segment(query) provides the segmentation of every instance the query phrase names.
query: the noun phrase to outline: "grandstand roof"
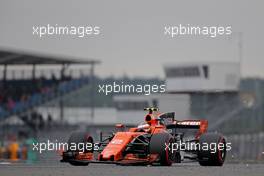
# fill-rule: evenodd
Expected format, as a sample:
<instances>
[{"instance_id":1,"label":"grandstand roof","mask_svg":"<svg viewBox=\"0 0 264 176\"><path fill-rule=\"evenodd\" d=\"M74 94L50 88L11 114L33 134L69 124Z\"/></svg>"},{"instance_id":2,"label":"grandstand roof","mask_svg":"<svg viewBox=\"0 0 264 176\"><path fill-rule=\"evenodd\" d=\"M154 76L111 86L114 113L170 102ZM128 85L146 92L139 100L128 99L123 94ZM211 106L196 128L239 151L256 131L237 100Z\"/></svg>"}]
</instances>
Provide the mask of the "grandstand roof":
<instances>
[{"instance_id":1,"label":"grandstand roof","mask_svg":"<svg viewBox=\"0 0 264 176\"><path fill-rule=\"evenodd\" d=\"M20 51L11 51L1 50L0 48L0 65L48 65L67 64L96 64L100 63L100 61L92 59L80 59L72 57L66 56L55 56L47 55L32 53L28 53Z\"/></svg>"}]
</instances>

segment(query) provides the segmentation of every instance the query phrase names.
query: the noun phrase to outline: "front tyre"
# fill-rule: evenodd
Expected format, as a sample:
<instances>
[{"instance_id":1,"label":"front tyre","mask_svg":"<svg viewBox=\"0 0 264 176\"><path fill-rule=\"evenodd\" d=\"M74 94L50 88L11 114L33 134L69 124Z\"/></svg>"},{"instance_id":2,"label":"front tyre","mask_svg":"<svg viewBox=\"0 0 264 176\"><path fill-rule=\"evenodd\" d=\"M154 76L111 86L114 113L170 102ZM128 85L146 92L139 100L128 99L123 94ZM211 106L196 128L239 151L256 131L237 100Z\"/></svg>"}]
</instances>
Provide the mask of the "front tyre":
<instances>
[{"instance_id":1,"label":"front tyre","mask_svg":"<svg viewBox=\"0 0 264 176\"><path fill-rule=\"evenodd\" d=\"M77 146L80 144L82 144L86 145L86 143L92 143L93 145L93 138L86 132L73 132L70 137L68 141L68 144L69 146L73 144ZM74 166L86 166L90 163L74 160L78 154L80 152L89 153L87 152L92 152L94 151L90 150L79 151L78 149L74 150L69 149L68 152L72 153L74 156L73 155L73 160L69 160L69 163Z\"/></svg>"},{"instance_id":2,"label":"front tyre","mask_svg":"<svg viewBox=\"0 0 264 176\"><path fill-rule=\"evenodd\" d=\"M159 156L159 161L160 165L164 166L168 166L172 165L172 164L175 159L175 153L171 152L169 148L165 146L170 146L170 144L174 142L174 139L170 134L166 133L156 133L158 134L153 134L150 140L150 147L149 145L150 154L158 154Z\"/></svg>"}]
</instances>

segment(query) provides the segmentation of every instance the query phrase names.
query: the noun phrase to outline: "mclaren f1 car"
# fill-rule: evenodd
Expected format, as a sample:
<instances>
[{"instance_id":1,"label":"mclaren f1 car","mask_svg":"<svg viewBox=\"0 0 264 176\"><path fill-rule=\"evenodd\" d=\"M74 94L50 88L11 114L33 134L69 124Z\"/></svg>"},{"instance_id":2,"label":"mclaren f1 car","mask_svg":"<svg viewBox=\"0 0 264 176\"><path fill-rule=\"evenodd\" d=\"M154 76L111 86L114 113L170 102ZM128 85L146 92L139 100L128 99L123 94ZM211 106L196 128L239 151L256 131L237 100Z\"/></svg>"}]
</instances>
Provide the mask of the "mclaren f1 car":
<instances>
[{"instance_id":1,"label":"mclaren f1 car","mask_svg":"<svg viewBox=\"0 0 264 176\"><path fill-rule=\"evenodd\" d=\"M135 127L127 129L123 124L117 124L115 132L107 133L100 133L100 140L96 143L91 135L85 132L76 132L72 133L68 141L68 145L77 144L89 144L90 148L83 150L78 149L77 147L69 148L63 152L61 162L66 162L76 166L84 166L90 163L100 163L126 165L156 165L169 166L175 163L179 163L186 160L199 162L200 165L205 166L222 166L225 160L226 152L226 139L220 133L207 133L208 121L206 120L175 120L175 112L160 113L157 108L144 108L148 111L144 118L144 122ZM221 146L219 147L211 147L213 146Z\"/></svg>"}]
</instances>

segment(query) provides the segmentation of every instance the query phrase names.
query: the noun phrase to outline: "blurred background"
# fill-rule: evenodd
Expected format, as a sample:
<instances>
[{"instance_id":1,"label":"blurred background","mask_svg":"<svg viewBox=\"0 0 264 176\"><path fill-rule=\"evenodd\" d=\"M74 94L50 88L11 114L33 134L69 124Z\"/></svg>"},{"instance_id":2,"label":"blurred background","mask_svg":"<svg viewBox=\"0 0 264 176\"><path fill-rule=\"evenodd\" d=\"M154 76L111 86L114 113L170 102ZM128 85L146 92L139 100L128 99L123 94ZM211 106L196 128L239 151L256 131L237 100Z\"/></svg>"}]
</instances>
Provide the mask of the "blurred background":
<instances>
[{"instance_id":1,"label":"blurred background","mask_svg":"<svg viewBox=\"0 0 264 176\"><path fill-rule=\"evenodd\" d=\"M263 47L262 43L263 33L263 2L233 1L176 2L164 1L160 2L144 1L125 2L121 1L92 2L88 1L76 1L72 2L58 1L1 1L0 2L0 102L0 162L12 161L23 162L42 162L59 161L58 152L47 152L40 155L32 150L32 142L51 140L65 141L73 130L89 130L96 139L102 131L108 131L114 129L114 124L120 122L130 126L136 125L143 120L143 108L150 106L158 106L162 112L169 111L176 111L176 119L209 119L209 131L218 131L224 134L232 144L232 151L229 152L228 161L233 162L251 161L256 162L264 162L264 94ZM232 35L213 38L202 36L182 36L172 39L164 35L164 26L178 24L191 24L195 26L232 26ZM91 37L80 38L71 36L46 36L42 38L33 35L32 26L56 25L91 26L100 26L100 35ZM98 85L105 84L113 84L114 81L118 83L141 85L147 84L166 85L166 92L162 94L153 94L148 96L136 94L116 94L106 95L98 93Z\"/></svg>"}]
</instances>

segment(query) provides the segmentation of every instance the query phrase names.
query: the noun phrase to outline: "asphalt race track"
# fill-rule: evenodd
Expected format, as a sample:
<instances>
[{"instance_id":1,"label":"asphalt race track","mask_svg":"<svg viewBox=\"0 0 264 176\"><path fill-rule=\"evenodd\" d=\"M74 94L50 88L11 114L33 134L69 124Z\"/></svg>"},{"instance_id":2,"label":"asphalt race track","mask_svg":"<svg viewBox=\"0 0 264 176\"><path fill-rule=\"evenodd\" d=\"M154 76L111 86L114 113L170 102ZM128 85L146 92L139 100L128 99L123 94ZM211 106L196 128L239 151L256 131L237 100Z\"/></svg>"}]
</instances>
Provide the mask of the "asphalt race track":
<instances>
[{"instance_id":1,"label":"asphalt race track","mask_svg":"<svg viewBox=\"0 0 264 176\"><path fill-rule=\"evenodd\" d=\"M170 167L152 166L121 166L101 164L91 164L88 166L81 166L77 167L62 163L53 164L32 164L18 163L14 164L8 163L0 163L0 176L65 176L82 176L86 175L93 176L131 176L135 175L154 176L174 176L178 175L183 176L264 176L264 164L227 164L222 167L202 167L197 164L192 163L180 164L176 164Z\"/></svg>"}]
</instances>

